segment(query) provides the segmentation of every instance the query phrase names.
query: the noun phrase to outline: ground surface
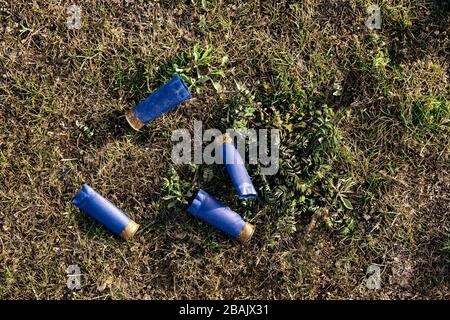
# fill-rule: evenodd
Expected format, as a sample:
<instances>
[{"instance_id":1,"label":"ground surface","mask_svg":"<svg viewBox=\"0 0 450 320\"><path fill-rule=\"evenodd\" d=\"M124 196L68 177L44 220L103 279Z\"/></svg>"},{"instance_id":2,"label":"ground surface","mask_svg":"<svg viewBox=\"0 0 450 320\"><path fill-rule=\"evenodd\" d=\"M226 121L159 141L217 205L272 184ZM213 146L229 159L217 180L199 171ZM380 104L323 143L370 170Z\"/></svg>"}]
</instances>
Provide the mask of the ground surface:
<instances>
[{"instance_id":1,"label":"ground surface","mask_svg":"<svg viewBox=\"0 0 450 320\"><path fill-rule=\"evenodd\" d=\"M68 17L66 1L0 1L0 298L102 299L245 298L291 299L316 298L450 298L449 269L450 254L449 103L449 5L447 1L379 1L383 18L381 29L372 31L365 26L369 1L173 1L76 1L81 10L81 29L69 30L66 21ZM248 167L261 197L245 203L236 198L223 166L189 165L175 166L170 159L172 129L193 128L193 120L203 120L203 128L276 128L281 130L281 161L278 175L263 177L256 165ZM185 212L186 198L200 187L219 198L258 228L249 245L239 245ZM195 98L136 133L126 124L122 114L166 80L177 70L190 84ZM70 204L70 200L83 183L90 184L143 226L133 241L123 242ZM78 265L82 273L80 290L68 290L66 271L69 265ZM373 263L381 268L381 289L368 290L366 270Z\"/></svg>"}]
</instances>

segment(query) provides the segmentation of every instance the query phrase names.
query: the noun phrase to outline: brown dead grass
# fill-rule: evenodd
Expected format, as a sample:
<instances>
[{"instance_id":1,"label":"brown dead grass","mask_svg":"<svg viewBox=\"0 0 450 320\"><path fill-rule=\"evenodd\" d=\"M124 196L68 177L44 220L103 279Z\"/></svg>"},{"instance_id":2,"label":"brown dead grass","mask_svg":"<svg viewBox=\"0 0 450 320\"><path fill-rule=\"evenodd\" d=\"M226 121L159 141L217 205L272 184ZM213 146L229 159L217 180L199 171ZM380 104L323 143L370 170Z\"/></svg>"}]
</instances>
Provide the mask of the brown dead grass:
<instances>
[{"instance_id":1,"label":"brown dead grass","mask_svg":"<svg viewBox=\"0 0 450 320\"><path fill-rule=\"evenodd\" d=\"M205 9L200 1L148 2L137 1L76 1L82 9L82 29L67 30L65 5L59 1L0 1L0 299L184 299L241 299L450 298L448 252L441 250L448 241L450 191L448 127L442 126L434 131L409 130L396 112L419 98L441 96L448 101L448 6L442 1L385 1L381 6L387 17L379 34L386 39L392 66L399 66L400 76L383 82L383 74L359 70L368 51L356 52L365 45L370 32L364 27L366 1L304 1L293 7L289 1L250 1L246 2L208 1ZM240 208L257 226L257 232L249 245L238 245L184 213L182 208L166 209L160 184L170 165L171 131L181 127L192 128L194 119L203 121L205 128L218 124L227 107L226 100L235 92L235 79L253 90L278 83L282 71L297 80L337 111L336 123L343 140L342 161L333 174L351 176L355 185L351 196L356 229L347 237L326 229L323 216L306 217L293 235L283 235L275 246L269 245L274 233L273 208L262 203ZM196 42L213 45L218 56L229 55L223 95L209 90L135 133L127 126L122 114L157 87L152 80L168 60L180 52L189 52ZM143 226L133 241L126 242L118 239L71 205L69 200L86 181ZM370 291L366 286L365 271L372 262L382 266L382 290ZM73 291L66 288L66 268L77 263L82 271L82 289ZM215 171L211 182L218 198L230 196L225 173ZM90 139L75 125L77 119L95 132ZM333 81L342 82L342 96L331 96ZM367 182L373 177L382 182L374 186ZM124 84L117 84L118 78L130 80Z\"/></svg>"}]
</instances>

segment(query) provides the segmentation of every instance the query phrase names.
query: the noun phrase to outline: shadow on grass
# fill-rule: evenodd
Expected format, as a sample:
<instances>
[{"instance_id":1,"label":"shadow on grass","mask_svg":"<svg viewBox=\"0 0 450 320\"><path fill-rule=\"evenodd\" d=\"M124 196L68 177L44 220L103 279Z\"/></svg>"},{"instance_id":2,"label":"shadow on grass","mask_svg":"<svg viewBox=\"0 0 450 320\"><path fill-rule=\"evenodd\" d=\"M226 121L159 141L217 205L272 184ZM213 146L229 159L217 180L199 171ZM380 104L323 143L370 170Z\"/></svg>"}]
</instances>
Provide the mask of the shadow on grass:
<instances>
[{"instance_id":1,"label":"shadow on grass","mask_svg":"<svg viewBox=\"0 0 450 320\"><path fill-rule=\"evenodd\" d=\"M141 61L132 64L127 68L116 70L111 81L110 89L110 93L113 98L124 101L128 109L134 108L138 103L171 78L175 72L173 68L174 63L182 63L183 53L170 58L152 74L148 72L146 67L149 62L145 61ZM138 143L143 143L151 139L152 131L144 127L138 132L131 128L126 119L124 113L126 111L115 110L106 115L101 114L87 123L89 127L94 129L95 133L92 140L85 139L85 143L100 148L112 140L116 140L128 134L133 135Z\"/></svg>"},{"instance_id":2,"label":"shadow on grass","mask_svg":"<svg viewBox=\"0 0 450 320\"><path fill-rule=\"evenodd\" d=\"M176 64L185 63L184 54L180 53L169 58L153 73L152 71L147 69L147 65L150 65L150 62L143 60L131 65L127 68L115 70L111 85L111 93L113 97L125 99L126 104L135 105L150 94L154 90L162 85L170 79L175 72L173 65Z\"/></svg>"},{"instance_id":3,"label":"shadow on grass","mask_svg":"<svg viewBox=\"0 0 450 320\"><path fill-rule=\"evenodd\" d=\"M450 14L450 2L445 0L436 0L431 2L429 7L422 7L420 6L414 7L414 13L415 19L410 25L401 19L394 19L388 14L384 15L384 19L382 28L383 32L390 35L396 41L391 41L389 50L391 61L395 64L410 63L411 60L421 60L428 56L432 56L438 54L445 54L445 52L439 52L437 49L441 43L448 41L446 37L447 21Z\"/></svg>"}]
</instances>

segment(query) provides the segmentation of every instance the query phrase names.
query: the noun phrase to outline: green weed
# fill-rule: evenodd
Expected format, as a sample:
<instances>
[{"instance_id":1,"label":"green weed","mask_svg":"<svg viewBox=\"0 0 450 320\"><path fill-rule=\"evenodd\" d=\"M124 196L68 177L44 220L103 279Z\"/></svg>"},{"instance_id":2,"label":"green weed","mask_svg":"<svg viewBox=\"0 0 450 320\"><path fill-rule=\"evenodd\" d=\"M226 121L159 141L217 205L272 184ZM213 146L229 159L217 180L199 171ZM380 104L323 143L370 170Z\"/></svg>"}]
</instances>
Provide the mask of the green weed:
<instances>
[{"instance_id":1,"label":"green weed","mask_svg":"<svg viewBox=\"0 0 450 320\"><path fill-rule=\"evenodd\" d=\"M203 88L206 83L211 83L215 90L218 92L222 91L222 86L218 80L219 79L225 76L224 70L221 68L227 63L227 56L222 57L220 64L215 63L215 60L213 47L209 46L202 48L199 43L196 43L188 54L184 53L180 53L171 64L171 66L167 71L168 74L178 73L187 83L190 89L191 90L199 94L203 92Z\"/></svg>"}]
</instances>

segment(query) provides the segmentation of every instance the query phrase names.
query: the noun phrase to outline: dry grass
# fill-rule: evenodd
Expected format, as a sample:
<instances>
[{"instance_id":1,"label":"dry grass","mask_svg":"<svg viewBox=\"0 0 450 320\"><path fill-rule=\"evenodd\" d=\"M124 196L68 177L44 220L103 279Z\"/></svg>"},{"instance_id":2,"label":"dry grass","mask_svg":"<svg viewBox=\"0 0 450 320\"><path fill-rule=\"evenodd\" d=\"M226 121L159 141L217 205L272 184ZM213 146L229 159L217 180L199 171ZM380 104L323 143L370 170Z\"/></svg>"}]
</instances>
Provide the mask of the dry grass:
<instances>
[{"instance_id":1,"label":"dry grass","mask_svg":"<svg viewBox=\"0 0 450 320\"><path fill-rule=\"evenodd\" d=\"M449 277L450 246L449 111L449 4L445 1L380 1L383 16L382 30L372 32L365 27L367 1L236 1L76 1L82 9L82 29L69 31L66 26L66 3L59 1L0 1L0 298L67 299L92 298L98 299L251 298L283 299L324 298L450 298ZM280 175L262 180L255 167L250 170L261 193L275 194L273 203L268 195L250 203L240 203L230 191L230 183L222 167L174 167L170 159L172 129L192 128L194 119L203 121L204 128L228 128L241 104L254 102L238 93L235 82L245 85L266 112L267 120L248 119L254 127L276 127L282 130L282 144L295 154L293 164L283 157ZM189 53L196 43L214 48L216 67L226 54L225 77L219 80L224 90L218 94L209 83L194 99L135 133L127 125L122 115L161 83L161 73L180 52ZM161 186L164 178L176 182L174 187L190 193L200 185L258 226L256 235L248 245L241 246L188 215L181 204L171 207L163 198L169 192ZM135 240L128 242L120 240L71 205L70 200L85 181L143 225ZM325 111L324 103L333 111L331 128L323 137L335 136L336 145L322 151L319 140L312 139L306 153L295 140L306 137ZM69 291L66 286L66 267L77 263L82 271L82 290ZM372 262L381 266L382 289L367 289L365 271ZM330 183L345 183L345 195L352 204L353 211L331 200L338 197ZM279 204L303 201L286 208Z\"/></svg>"}]
</instances>

